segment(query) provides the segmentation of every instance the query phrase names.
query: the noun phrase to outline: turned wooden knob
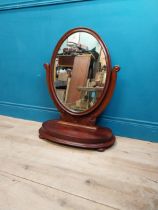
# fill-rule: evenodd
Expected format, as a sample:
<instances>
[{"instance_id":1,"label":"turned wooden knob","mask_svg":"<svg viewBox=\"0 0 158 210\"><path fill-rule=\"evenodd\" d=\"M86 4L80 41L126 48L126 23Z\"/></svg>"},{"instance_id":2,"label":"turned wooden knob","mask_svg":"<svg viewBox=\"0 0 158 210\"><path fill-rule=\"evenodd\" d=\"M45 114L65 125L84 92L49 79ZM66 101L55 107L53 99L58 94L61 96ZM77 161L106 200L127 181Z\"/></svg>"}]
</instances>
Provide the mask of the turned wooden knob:
<instances>
[{"instance_id":1,"label":"turned wooden knob","mask_svg":"<svg viewBox=\"0 0 158 210\"><path fill-rule=\"evenodd\" d=\"M113 68L114 71L118 72L120 70L120 66L119 65L115 65Z\"/></svg>"}]
</instances>

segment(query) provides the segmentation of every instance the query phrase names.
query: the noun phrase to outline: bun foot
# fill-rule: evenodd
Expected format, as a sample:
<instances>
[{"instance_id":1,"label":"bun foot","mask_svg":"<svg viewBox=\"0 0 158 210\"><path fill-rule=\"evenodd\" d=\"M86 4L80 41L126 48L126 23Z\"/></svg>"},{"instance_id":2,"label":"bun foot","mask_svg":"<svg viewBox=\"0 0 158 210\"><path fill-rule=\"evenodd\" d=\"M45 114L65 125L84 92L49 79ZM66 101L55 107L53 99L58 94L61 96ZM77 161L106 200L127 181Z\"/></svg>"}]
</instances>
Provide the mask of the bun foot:
<instances>
[{"instance_id":1,"label":"bun foot","mask_svg":"<svg viewBox=\"0 0 158 210\"><path fill-rule=\"evenodd\" d=\"M107 149L105 148L98 148L97 151L99 152L103 152Z\"/></svg>"}]
</instances>

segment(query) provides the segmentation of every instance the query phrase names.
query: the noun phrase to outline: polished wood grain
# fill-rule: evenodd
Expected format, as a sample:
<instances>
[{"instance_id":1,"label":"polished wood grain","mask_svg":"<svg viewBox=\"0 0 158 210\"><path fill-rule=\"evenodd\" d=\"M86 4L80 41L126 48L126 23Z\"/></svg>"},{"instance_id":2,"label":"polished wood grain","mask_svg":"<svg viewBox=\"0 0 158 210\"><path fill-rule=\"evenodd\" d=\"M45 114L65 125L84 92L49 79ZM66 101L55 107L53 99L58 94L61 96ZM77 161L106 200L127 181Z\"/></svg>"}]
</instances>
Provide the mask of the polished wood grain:
<instances>
[{"instance_id":1,"label":"polished wood grain","mask_svg":"<svg viewBox=\"0 0 158 210\"><path fill-rule=\"evenodd\" d=\"M86 55L84 56L76 56L74 60L74 63L71 78L68 91L67 100L67 101L65 102L74 104L75 102L81 98L81 94L77 89L76 87L81 86L85 86L87 81L88 74L90 63L91 57L90 55ZM81 71L78 71L79 70Z\"/></svg>"},{"instance_id":2,"label":"polished wood grain","mask_svg":"<svg viewBox=\"0 0 158 210\"><path fill-rule=\"evenodd\" d=\"M40 133L40 138L45 139L47 139L54 142L67 145L72 146L90 149L98 149L98 151L104 151L106 147L107 148L113 145L115 141L115 135L114 137L111 130L112 129L95 126L86 126L74 123L69 123L62 120L50 120L43 123L39 133Z\"/></svg>"},{"instance_id":3,"label":"polished wood grain","mask_svg":"<svg viewBox=\"0 0 158 210\"><path fill-rule=\"evenodd\" d=\"M63 210L81 210L79 209L93 210L158 210L158 144L155 143L120 137L116 137L116 144L104 153L99 153L95 151L79 149L51 143L47 141L43 141L38 138L38 129L41 125L41 123L0 116L0 206L0 210L26 210L35 209L44 210L48 209Z\"/></svg>"}]
</instances>

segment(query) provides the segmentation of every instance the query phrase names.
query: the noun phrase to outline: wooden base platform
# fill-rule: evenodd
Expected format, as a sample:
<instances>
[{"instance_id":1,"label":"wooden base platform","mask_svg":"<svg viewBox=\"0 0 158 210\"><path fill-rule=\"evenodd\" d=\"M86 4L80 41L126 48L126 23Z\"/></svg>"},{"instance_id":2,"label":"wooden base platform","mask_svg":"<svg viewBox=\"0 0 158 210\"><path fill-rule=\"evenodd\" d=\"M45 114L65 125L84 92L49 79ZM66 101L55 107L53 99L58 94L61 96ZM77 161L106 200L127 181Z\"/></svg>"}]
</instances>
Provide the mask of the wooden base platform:
<instances>
[{"instance_id":1,"label":"wooden base platform","mask_svg":"<svg viewBox=\"0 0 158 210\"><path fill-rule=\"evenodd\" d=\"M39 136L40 138L49 140L53 142L66 145L83 148L90 149L96 149L99 151L103 151L113 145L115 141L115 137L112 133L111 129L107 128L104 128L96 126L85 126L72 123L66 122L59 120L50 120L43 123L42 126L39 131Z\"/></svg>"},{"instance_id":2,"label":"wooden base platform","mask_svg":"<svg viewBox=\"0 0 158 210\"><path fill-rule=\"evenodd\" d=\"M158 210L158 143L149 142L120 137L116 137L116 143L109 149L102 153L91 150L85 150L78 148L68 147L39 139L38 135L38 131L41 126L41 123L0 116L0 210L82 210Z\"/></svg>"}]
</instances>

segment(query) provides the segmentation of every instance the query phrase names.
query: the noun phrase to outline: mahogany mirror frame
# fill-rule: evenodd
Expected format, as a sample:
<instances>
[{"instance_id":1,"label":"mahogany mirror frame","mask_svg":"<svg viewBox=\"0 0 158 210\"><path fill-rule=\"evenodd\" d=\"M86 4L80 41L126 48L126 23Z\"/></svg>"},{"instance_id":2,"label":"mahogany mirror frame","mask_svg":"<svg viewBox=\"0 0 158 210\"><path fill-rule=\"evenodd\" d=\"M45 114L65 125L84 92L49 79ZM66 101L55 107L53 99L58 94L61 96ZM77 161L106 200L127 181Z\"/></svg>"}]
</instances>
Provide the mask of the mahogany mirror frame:
<instances>
[{"instance_id":1,"label":"mahogany mirror frame","mask_svg":"<svg viewBox=\"0 0 158 210\"><path fill-rule=\"evenodd\" d=\"M101 114L108 104L113 94L116 82L117 77L117 73L121 68L118 66L111 67L110 55L106 46L98 34L94 31L90 29L82 27L78 27L80 28L75 28L70 30L64 34L57 44L53 53L50 64L44 64L46 71L47 82L50 95L61 115L59 120L50 120L43 123L39 131L39 137L43 139L49 140L56 143L78 147L90 149L96 149L100 151L104 151L107 148L113 145L115 141L115 137L112 132L111 129L107 128L100 127L95 125L97 117ZM102 94L98 101L90 108L86 111L78 112L72 110L63 105L56 93L56 90L54 85L54 81L55 61L59 50L62 44L68 37L77 32L83 32L91 34L99 43L104 52L106 60L107 68L107 72L105 85L103 89Z\"/></svg>"}]
</instances>

